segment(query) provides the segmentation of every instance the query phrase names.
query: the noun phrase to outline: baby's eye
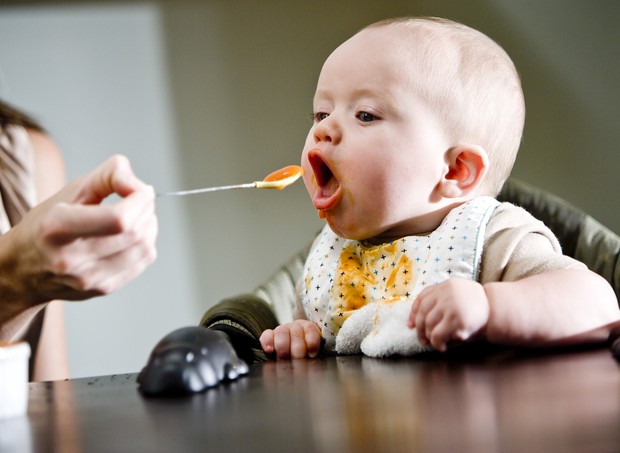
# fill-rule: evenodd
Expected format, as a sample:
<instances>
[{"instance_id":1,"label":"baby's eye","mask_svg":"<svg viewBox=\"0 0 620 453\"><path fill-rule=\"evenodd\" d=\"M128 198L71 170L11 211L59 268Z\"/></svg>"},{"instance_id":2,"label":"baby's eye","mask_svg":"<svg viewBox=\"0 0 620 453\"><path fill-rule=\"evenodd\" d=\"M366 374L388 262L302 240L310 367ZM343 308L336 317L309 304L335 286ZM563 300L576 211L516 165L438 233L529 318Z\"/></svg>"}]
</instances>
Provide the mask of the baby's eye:
<instances>
[{"instance_id":1,"label":"baby's eye","mask_svg":"<svg viewBox=\"0 0 620 453\"><path fill-rule=\"evenodd\" d=\"M373 114L363 111L357 113L357 117L360 121L365 122L371 122L375 120L376 120L375 114L374 116Z\"/></svg>"},{"instance_id":2,"label":"baby's eye","mask_svg":"<svg viewBox=\"0 0 620 453\"><path fill-rule=\"evenodd\" d=\"M319 122L329 116L329 114L324 112L317 112L313 114L313 117L315 122Z\"/></svg>"}]
</instances>

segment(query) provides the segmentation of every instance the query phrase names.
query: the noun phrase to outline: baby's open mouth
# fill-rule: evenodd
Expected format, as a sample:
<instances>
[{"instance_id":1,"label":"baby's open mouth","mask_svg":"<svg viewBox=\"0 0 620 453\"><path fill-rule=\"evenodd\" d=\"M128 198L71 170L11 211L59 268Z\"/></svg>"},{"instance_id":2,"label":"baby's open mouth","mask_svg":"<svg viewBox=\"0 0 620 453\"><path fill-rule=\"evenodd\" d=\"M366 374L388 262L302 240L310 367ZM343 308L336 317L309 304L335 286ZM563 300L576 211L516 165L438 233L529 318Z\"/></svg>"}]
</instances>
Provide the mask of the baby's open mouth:
<instances>
[{"instance_id":1,"label":"baby's open mouth","mask_svg":"<svg viewBox=\"0 0 620 453\"><path fill-rule=\"evenodd\" d=\"M321 210L327 210L333 208L339 201L341 197L341 187L339 182L328 165L321 157L320 151L316 150L311 150L308 154L308 160L313 170L314 178L316 181L316 188L313 197L313 203L316 209Z\"/></svg>"}]
</instances>

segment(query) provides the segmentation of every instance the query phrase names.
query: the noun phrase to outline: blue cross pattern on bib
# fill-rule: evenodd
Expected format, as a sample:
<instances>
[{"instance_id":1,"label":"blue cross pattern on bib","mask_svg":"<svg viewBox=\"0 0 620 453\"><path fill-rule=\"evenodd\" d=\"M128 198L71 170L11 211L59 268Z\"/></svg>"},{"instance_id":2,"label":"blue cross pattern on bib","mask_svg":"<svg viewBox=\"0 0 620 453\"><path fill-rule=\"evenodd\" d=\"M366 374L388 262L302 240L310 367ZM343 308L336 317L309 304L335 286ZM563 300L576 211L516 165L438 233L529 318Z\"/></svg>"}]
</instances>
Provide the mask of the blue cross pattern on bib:
<instances>
[{"instance_id":1,"label":"blue cross pattern on bib","mask_svg":"<svg viewBox=\"0 0 620 453\"><path fill-rule=\"evenodd\" d=\"M452 277L459 277L477 280L486 225L499 202L492 197L478 197L453 209L435 231L427 235L405 237L392 242L378 245L369 245L359 241L340 238L326 225L316 240L305 263L301 298L306 317L320 327L328 350L334 350L336 336L346 320L367 304L388 304L399 301L412 301L424 288Z\"/></svg>"}]
</instances>

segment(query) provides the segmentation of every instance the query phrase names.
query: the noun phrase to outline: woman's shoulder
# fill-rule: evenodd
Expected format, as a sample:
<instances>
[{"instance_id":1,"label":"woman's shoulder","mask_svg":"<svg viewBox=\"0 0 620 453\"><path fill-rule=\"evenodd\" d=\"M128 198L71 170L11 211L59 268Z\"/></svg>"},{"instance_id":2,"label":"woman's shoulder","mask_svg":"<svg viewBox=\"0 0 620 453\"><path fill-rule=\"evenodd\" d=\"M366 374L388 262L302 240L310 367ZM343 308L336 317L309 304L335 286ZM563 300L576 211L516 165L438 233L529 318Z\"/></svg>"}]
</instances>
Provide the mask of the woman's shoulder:
<instances>
[{"instance_id":1,"label":"woman's shoulder","mask_svg":"<svg viewBox=\"0 0 620 453\"><path fill-rule=\"evenodd\" d=\"M39 130L31 129L25 129L31 145L34 168L34 175L37 188L38 200L42 201L60 189L65 183L65 171L64 160L60 149L52 138L46 133Z\"/></svg>"}]
</instances>

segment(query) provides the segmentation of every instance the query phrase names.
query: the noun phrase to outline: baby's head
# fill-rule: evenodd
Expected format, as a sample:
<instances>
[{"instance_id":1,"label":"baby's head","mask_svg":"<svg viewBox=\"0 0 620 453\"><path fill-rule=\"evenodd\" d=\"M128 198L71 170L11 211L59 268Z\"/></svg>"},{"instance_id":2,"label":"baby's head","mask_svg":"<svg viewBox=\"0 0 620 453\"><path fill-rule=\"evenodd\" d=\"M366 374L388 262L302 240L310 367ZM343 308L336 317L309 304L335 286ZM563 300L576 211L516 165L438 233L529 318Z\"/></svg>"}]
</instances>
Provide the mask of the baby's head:
<instances>
[{"instance_id":1,"label":"baby's head","mask_svg":"<svg viewBox=\"0 0 620 453\"><path fill-rule=\"evenodd\" d=\"M314 100L315 122L308 135L302 158L306 171L305 181L316 208L325 216L336 233L354 239L388 238L426 232L436 228L451 207L476 195L496 195L510 172L520 144L525 112L519 77L510 58L496 43L482 33L449 20L432 18L403 18L378 22L367 27L338 47L325 62L318 82Z\"/></svg>"},{"instance_id":2,"label":"baby's head","mask_svg":"<svg viewBox=\"0 0 620 453\"><path fill-rule=\"evenodd\" d=\"M468 143L481 146L488 155L490 164L480 193L494 196L498 193L512 169L521 141L525 116L525 106L519 75L510 57L498 44L482 33L465 25L445 19L444 18L404 18L390 19L370 25L364 31L371 32L392 33L400 38L398 45L402 46L403 58L408 63L403 68L410 80L411 88L441 120L454 144Z\"/></svg>"}]
</instances>

